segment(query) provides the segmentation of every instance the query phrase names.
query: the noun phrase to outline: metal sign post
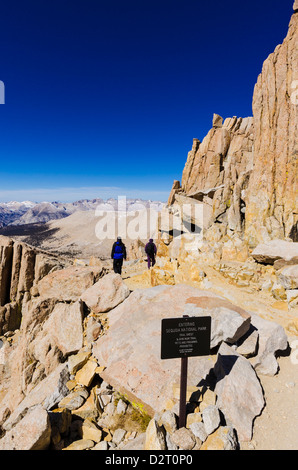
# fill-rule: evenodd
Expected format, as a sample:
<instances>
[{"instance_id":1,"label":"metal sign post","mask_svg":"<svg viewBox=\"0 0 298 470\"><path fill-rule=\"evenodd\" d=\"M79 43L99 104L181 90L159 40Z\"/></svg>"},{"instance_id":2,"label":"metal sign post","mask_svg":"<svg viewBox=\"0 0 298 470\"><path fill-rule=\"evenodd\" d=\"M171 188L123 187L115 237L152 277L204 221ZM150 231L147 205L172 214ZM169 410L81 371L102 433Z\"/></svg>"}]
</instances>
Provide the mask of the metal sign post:
<instances>
[{"instance_id":1,"label":"metal sign post","mask_svg":"<svg viewBox=\"0 0 298 470\"><path fill-rule=\"evenodd\" d=\"M162 319L161 349L161 359L168 359L181 358L180 389L179 425L179 428L186 426L186 409L187 387L188 357L203 356L210 354L211 322L211 317L192 317L184 316L180 318Z\"/></svg>"},{"instance_id":2,"label":"metal sign post","mask_svg":"<svg viewBox=\"0 0 298 470\"><path fill-rule=\"evenodd\" d=\"M179 417L179 428L185 427L186 425L186 415L187 383L188 361L188 357L186 357L181 359L181 365L180 386L180 396Z\"/></svg>"}]
</instances>

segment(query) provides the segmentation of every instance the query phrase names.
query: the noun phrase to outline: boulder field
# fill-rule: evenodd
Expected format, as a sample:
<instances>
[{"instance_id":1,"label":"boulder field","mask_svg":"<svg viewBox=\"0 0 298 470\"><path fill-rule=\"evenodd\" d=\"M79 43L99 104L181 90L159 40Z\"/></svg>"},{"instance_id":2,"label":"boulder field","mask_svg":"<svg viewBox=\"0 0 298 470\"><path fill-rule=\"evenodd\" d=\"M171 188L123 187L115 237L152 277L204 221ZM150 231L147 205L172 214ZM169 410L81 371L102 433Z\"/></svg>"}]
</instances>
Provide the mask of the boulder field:
<instances>
[{"instance_id":1,"label":"boulder field","mask_svg":"<svg viewBox=\"0 0 298 470\"><path fill-rule=\"evenodd\" d=\"M235 449L252 438L254 421L262 412L266 405L259 374L273 376L279 372L277 353L288 349L288 338L282 327L236 305L225 298L214 293L188 285L165 285L131 291L119 274L107 273L86 288L86 267L76 267L77 282L73 285L68 282L68 268L50 273L37 283L32 298L24 304L20 328L2 337L0 389L1 449L51 449L56 450L89 449L100 450L116 449L206 449L210 448ZM211 316L211 356L189 358L186 428L178 429L180 359L161 360L161 319L183 316ZM48 297L44 287L48 278ZM82 288L79 293L79 278Z\"/></svg>"}]
</instances>

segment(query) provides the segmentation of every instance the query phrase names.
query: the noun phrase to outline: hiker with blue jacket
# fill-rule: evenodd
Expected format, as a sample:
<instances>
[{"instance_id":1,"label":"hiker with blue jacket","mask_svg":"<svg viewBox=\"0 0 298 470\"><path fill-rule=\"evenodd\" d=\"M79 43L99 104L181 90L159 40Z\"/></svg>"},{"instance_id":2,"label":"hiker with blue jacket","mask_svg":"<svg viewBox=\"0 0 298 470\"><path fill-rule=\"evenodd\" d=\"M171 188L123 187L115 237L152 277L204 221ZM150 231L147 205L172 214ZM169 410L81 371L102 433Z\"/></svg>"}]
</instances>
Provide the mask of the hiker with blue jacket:
<instances>
[{"instance_id":1,"label":"hiker with blue jacket","mask_svg":"<svg viewBox=\"0 0 298 470\"><path fill-rule=\"evenodd\" d=\"M111 257L113 260L113 266L114 272L121 275L122 270L123 260L126 259L126 248L122 241L121 237L118 237L116 242L114 243L112 248Z\"/></svg>"},{"instance_id":2,"label":"hiker with blue jacket","mask_svg":"<svg viewBox=\"0 0 298 470\"><path fill-rule=\"evenodd\" d=\"M154 266L156 261L155 259L157 251L157 248L153 241L153 239L149 239L149 241L146 245L145 248L145 252L147 255L148 270L149 268L150 270L151 265Z\"/></svg>"}]
</instances>

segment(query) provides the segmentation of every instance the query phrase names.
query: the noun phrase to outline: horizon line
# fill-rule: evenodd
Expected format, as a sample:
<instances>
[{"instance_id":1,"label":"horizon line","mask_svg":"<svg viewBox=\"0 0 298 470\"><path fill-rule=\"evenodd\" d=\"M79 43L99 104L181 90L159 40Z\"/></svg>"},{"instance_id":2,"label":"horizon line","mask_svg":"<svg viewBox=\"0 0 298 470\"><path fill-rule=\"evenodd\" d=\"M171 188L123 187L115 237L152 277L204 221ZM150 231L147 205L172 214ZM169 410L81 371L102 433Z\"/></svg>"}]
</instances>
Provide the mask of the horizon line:
<instances>
[{"instance_id":1,"label":"horizon line","mask_svg":"<svg viewBox=\"0 0 298 470\"><path fill-rule=\"evenodd\" d=\"M81 200L104 199L102 200L112 199L116 199L120 197L125 197L129 199L138 199L164 202L168 199L169 191L157 190L158 189L150 190L133 188L129 189L115 186L105 186L101 187L93 186L86 186L82 187L70 187L48 188L21 189L11 190L0 190L0 203L19 202L32 202L36 203L49 202L54 202L69 203Z\"/></svg>"}]
</instances>

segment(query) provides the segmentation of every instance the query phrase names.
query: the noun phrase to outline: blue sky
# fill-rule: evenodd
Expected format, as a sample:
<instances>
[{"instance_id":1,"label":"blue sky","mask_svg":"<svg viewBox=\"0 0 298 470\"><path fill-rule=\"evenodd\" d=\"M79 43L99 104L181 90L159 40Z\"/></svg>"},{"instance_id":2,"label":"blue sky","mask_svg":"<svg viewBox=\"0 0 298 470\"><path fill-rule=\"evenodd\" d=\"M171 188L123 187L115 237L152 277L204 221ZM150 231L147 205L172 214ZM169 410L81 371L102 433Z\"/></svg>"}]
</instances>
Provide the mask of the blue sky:
<instances>
[{"instance_id":1,"label":"blue sky","mask_svg":"<svg viewBox=\"0 0 298 470\"><path fill-rule=\"evenodd\" d=\"M0 79L5 85L5 104L0 106L0 201L19 200L57 200L68 201L84 198L127 196L166 200L174 179L180 179L193 138L203 139L212 125L213 112L226 117L237 115L243 117L251 115L253 89L265 59L285 37L292 12L293 0L251 0L247 2L232 0L125 0L7 0L1 4L0 29Z\"/></svg>"}]
</instances>

